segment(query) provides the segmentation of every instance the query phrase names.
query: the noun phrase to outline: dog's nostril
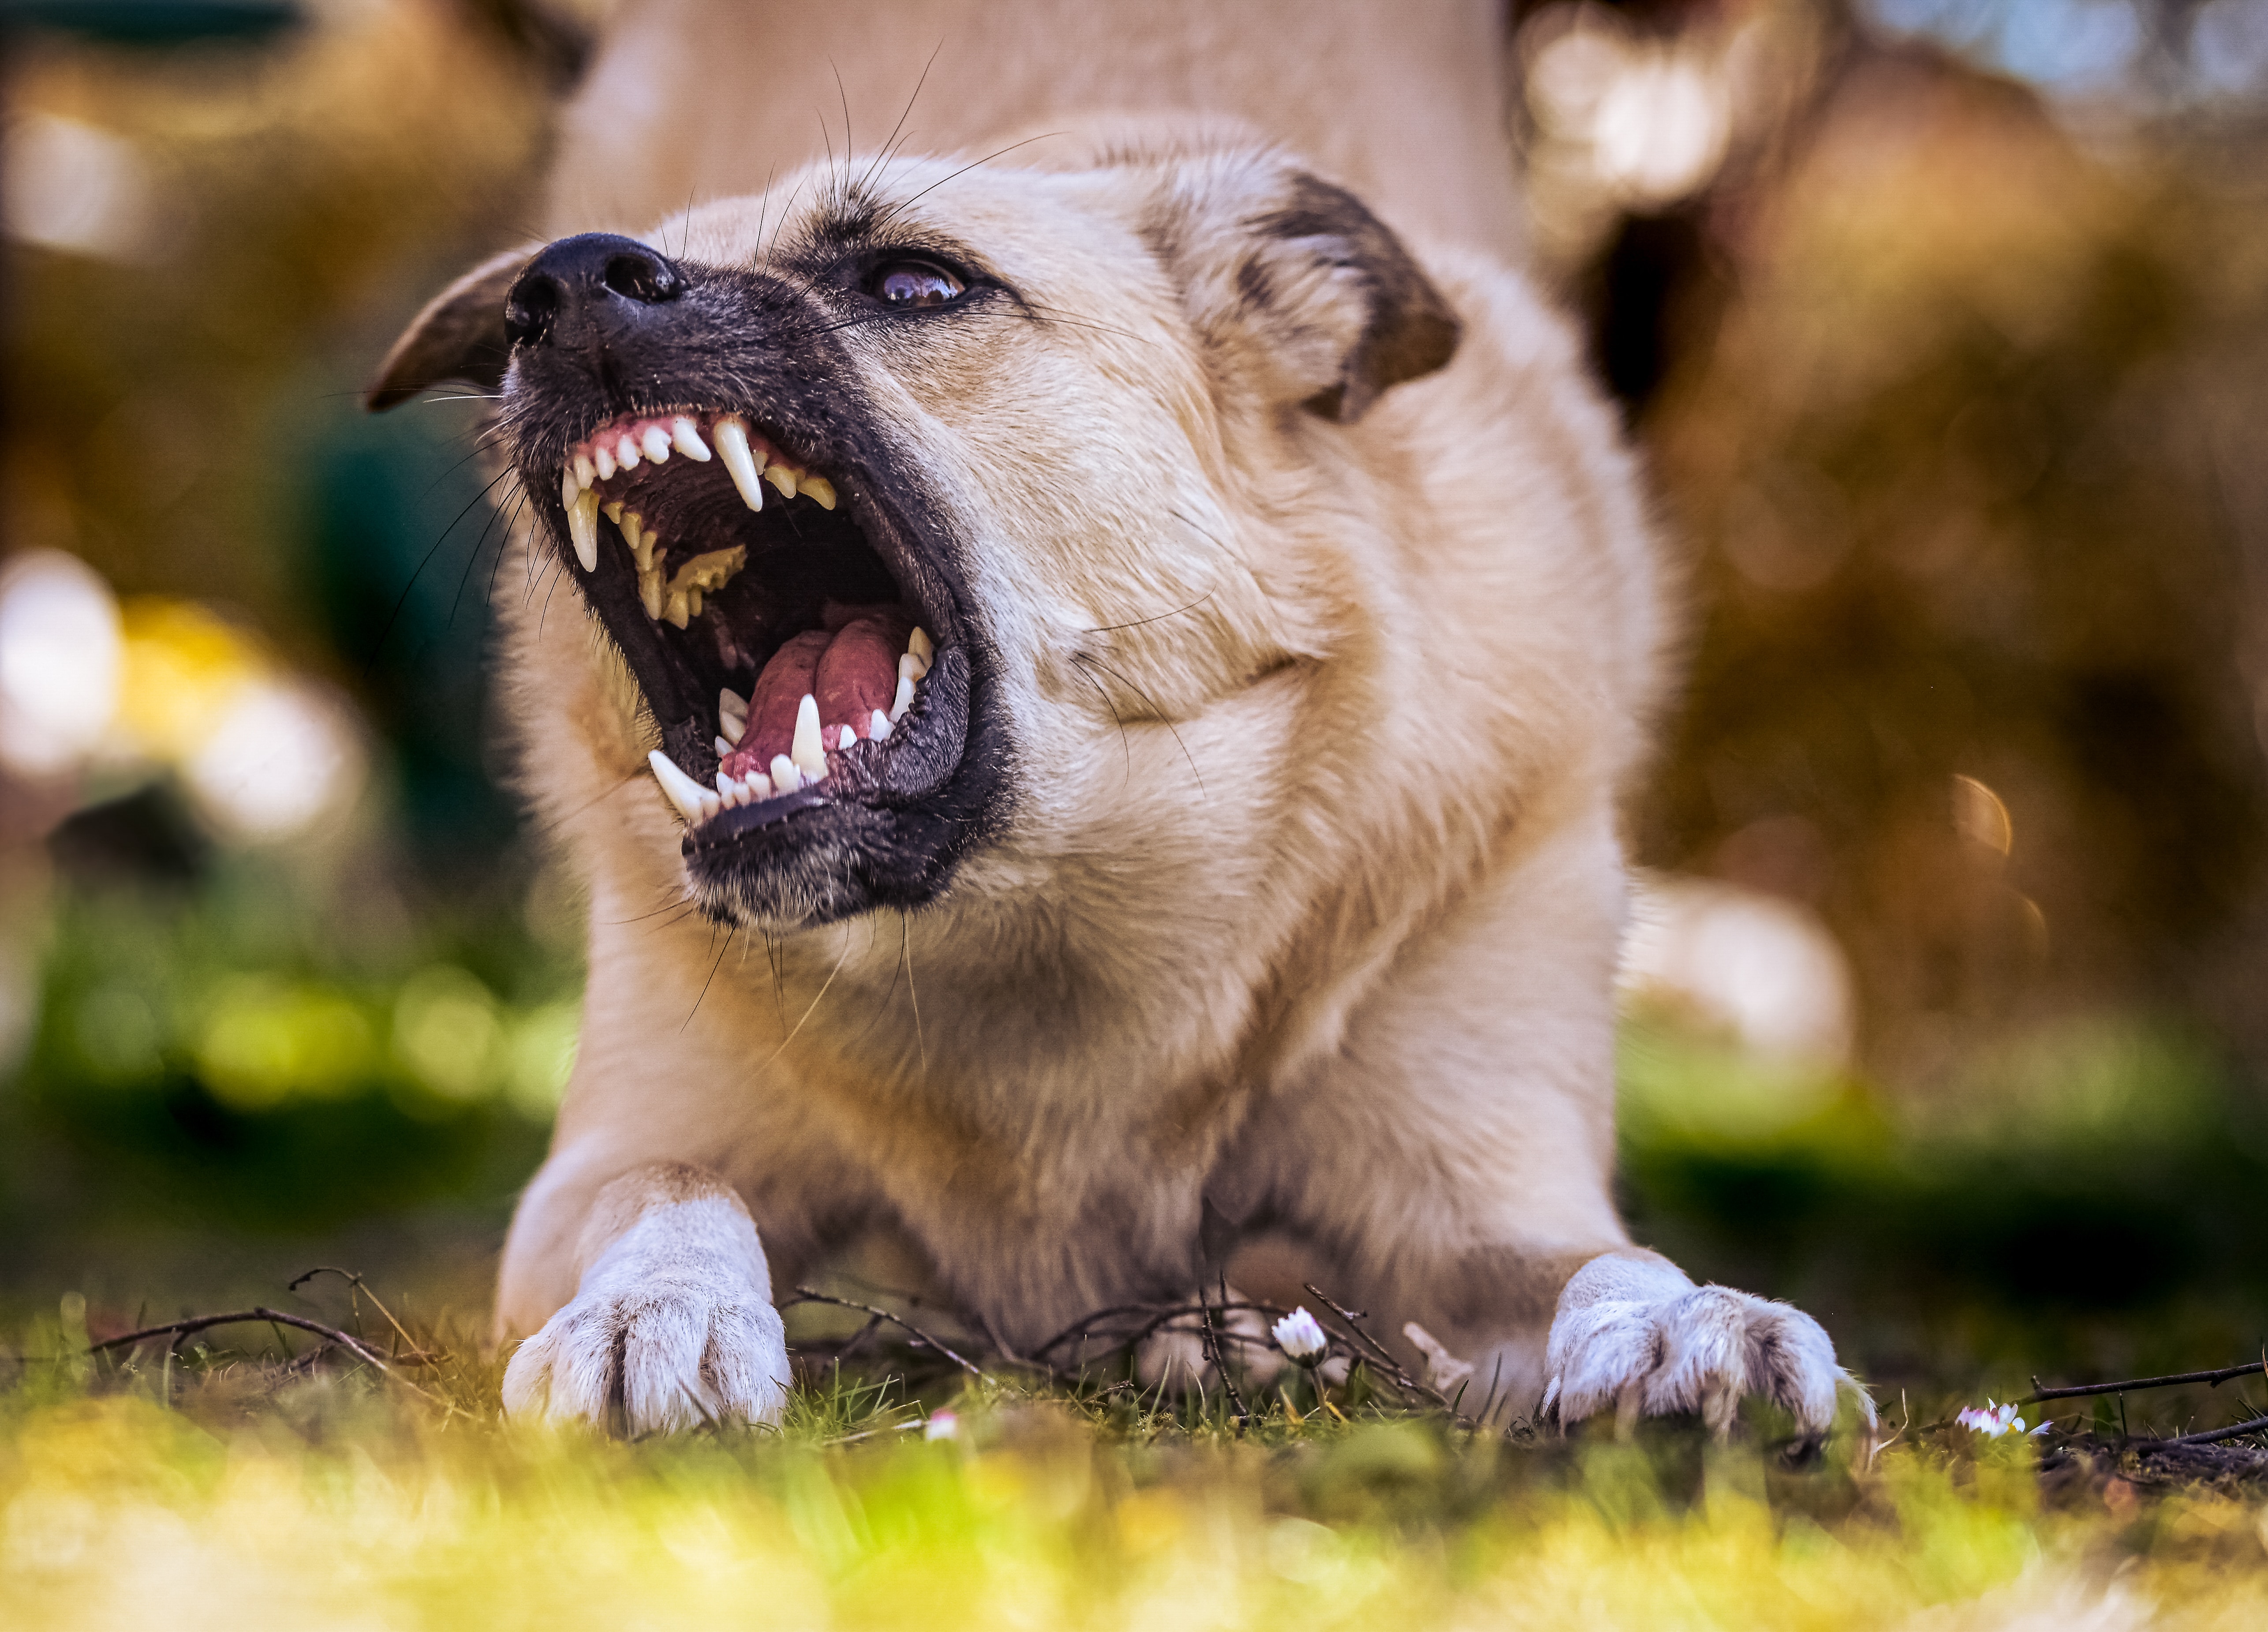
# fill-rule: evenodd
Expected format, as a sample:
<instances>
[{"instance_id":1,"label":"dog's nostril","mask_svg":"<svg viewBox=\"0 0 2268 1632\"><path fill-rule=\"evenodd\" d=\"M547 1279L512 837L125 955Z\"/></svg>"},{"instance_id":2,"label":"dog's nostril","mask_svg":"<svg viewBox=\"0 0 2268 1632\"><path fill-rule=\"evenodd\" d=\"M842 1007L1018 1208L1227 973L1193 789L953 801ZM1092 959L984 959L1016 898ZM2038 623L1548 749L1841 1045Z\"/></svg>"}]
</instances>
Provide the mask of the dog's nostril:
<instances>
[{"instance_id":1,"label":"dog's nostril","mask_svg":"<svg viewBox=\"0 0 2268 1632\"><path fill-rule=\"evenodd\" d=\"M646 304L657 304L674 299L682 292L682 283L674 269L661 258L642 251L616 254L607 262L602 281L607 288L619 295Z\"/></svg>"},{"instance_id":2,"label":"dog's nostril","mask_svg":"<svg viewBox=\"0 0 2268 1632\"><path fill-rule=\"evenodd\" d=\"M563 291L556 277L533 271L523 275L513 285L505 302L504 321L507 341L513 345L541 343L548 336L562 300Z\"/></svg>"}]
</instances>

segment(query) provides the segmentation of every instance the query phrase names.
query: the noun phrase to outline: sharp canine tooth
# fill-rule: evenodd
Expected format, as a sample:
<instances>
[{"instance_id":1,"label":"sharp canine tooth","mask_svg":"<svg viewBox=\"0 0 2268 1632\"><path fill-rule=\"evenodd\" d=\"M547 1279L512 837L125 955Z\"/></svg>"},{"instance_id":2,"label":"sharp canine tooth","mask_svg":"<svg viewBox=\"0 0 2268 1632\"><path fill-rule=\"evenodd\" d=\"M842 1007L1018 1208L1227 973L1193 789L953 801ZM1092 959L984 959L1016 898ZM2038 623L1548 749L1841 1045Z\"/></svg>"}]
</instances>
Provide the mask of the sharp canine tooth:
<instances>
[{"instance_id":1,"label":"sharp canine tooth","mask_svg":"<svg viewBox=\"0 0 2268 1632\"><path fill-rule=\"evenodd\" d=\"M874 710L869 722L869 739L875 741L886 740L892 735L893 727L888 717L881 710Z\"/></svg>"},{"instance_id":2,"label":"sharp canine tooth","mask_svg":"<svg viewBox=\"0 0 2268 1632\"><path fill-rule=\"evenodd\" d=\"M587 454L579 452L574 455L572 467L578 486L585 488L591 487L598 477L593 461Z\"/></svg>"},{"instance_id":3,"label":"sharp canine tooth","mask_svg":"<svg viewBox=\"0 0 2268 1632\"><path fill-rule=\"evenodd\" d=\"M623 432L615 449L615 462L620 468L626 470L635 467L640 462L640 454L637 442L628 432Z\"/></svg>"},{"instance_id":4,"label":"sharp canine tooth","mask_svg":"<svg viewBox=\"0 0 2268 1632\"><path fill-rule=\"evenodd\" d=\"M659 425L649 425L639 439L639 446L647 459L657 464L666 462L671 450L671 441L668 432Z\"/></svg>"},{"instance_id":5,"label":"sharp canine tooth","mask_svg":"<svg viewBox=\"0 0 2268 1632\"><path fill-rule=\"evenodd\" d=\"M638 587L641 602L650 620L659 621L665 604L665 584L659 568L648 567L638 572Z\"/></svg>"},{"instance_id":6,"label":"sharp canine tooth","mask_svg":"<svg viewBox=\"0 0 2268 1632\"><path fill-rule=\"evenodd\" d=\"M601 481L610 479L615 474L616 465L611 451L602 444L594 448L595 467L598 477Z\"/></svg>"},{"instance_id":7,"label":"sharp canine tooth","mask_svg":"<svg viewBox=\"0 0 2268 1632\"><path fill-rule=\"evenodd\" d=\"M661 750L650 751L649 764L663 791L688 823L696 823L703 819L703 800L714 801L715 796L708 794Z\"/></svg>"},{"instance_id":8,"label":"sharp canine tooth","mask_svg":"<svg viewBox=\"0 0 2268 1632\"><path fill-rule=\"evenodd\" d=\"M771 763L771 780L777 794L787 794L799 791L802 786L803 780L797 764L785 755L776 756Z\"/></svg>"},{"instance_id":9,"label":"sharp canine tooth","mask_svg":"<svg viewBox=\"0 0 2268 1632\"><path fill-rule=\"evenodd\" d=\"M790 756L808 780L816 780L824 774L825 750L814 696L806 693L799 703Z\"/></svg>"},{"instance_id":10,"label":"sharp canine tooth","mask_svg":"<svg viewBox=\"0 0 2268 1632\"><path fill-rule=\"evenodd\" d=\"M696 462L707 462L712 457L711 450L702 439L695 423L689 417L679 416L671 420L669 435L672 443L680 453Z\"/></svg>"},{"instance_id":11,"label":"sharp canine tooth","mask_svg":"<svg viewBox=\"0 0 2268 1632\"><path fill-rule=\"evenodd\" d=\"M909 650L921 659L925 670L932 661L934 654L934 646L925 631L917 626L912 631L909 642Z\"/></svg>"},{"instance_id":12,"label":"sharp canine tooth","mask_svg":"<svg viewBox=\"0 0 2268 1632\"><path fill-rule=\"evenodd\" d=\"M703 790L701 799L702 819L705 821L717 816L722 809L722 801L714 794Z\"/></svg>"},{"instance_id":13,"label":"sharp canine tooth","mask_svg":"<svg viewBox=\"0 0 2268 1632\"><path fill-rule=\"evenodd\" d=\"M836 496L831 483L823 477L806 476L800 480L800 491L816 502L824 509L830 511L836 508Z\"/></svg>"},{"instance_id":14,"label":"sharp canine tooth","mask_svg":"<svg viewBox=\"0 0 2268 1632\"><path fill-rule=\"evenodd\" d=\"M722 734L736 746L745 734L748 702L730 688L720 689L718 705L719 724Z\"/></svg>"},{"instance_id":15,"label":"sharp canine tooth","mask_svg":"<svg viewBox=\"0 0 2268 1632\"><path fill-rule=\"evenodd\" d=\"M898 661L897 668L900 677L917 682L926 677L930 665L915 653L909 651L902 654Z\"/></svg>"},{"instance_id":16,"label":"sharp canine tooth","mask_svg":"<svg viewBox=\"0 0 2268 1632\"><path fill-rule=\"evenodd\" d=\"M909 676L901 672L889 717L893 723L902 719L914 700L915 683Z\"/></svg>"},{"instance_id":17,"label":"sharp canine tooth","mask_svg":"<svg viewBox=\"0 0 2268 1632\"><path fill-rule=\"evenodd\" d=\"M562 490L563 506L571 507L580 496L581 488L576 480L572 467L563 469Z\"/></svg>"},{"instance_id":18,"label":"sharp canine tooth","mask_svg":"<svg viewBox=\"0 0 2268 1632\"><path fill-rule=\"evenodd\" d=\"M784 466L775 464L767 467L762 474L785 498L792 498L798 495L798 473Z\"/></svg>"},{"instance_id":19,"label":"sharp canine tooth","mask_svg":"<svg viewBox=\"0 0 2268 1632\"><path fill-rule=\"evenodd\" d=\"M596 524L598 503L595 492L586 490L578 495L567 511L571 536L578 562L586 574L595 572L598 561Z\"/></svg>"},{"instance_id":20,"label":"sharp canine tooth","mask_svg":"<svg viewBox=\"0 0 2268 1632\"><path fill-rule=\"evenodd\" d=\"M747 426L737 416L718 417L711 425L711 433L737 491L751 511L761 511L764 503L762 484L748 439Z\"/></svg>"},{"instance_id":21,"label":"sharp canine tooth","mask_svg":"<svg viewBox=\"0 0 2268 1632\"><path fill-rule=\"evenodd\" d=\"M839 727L839 737L837 746L839 750L848 750L853 747L858 740L856 734L851 727L845 725Z\"/></svg>"},{"instance_id":22,"label":"sharp canine tooth","mask_svg":"<svg viewBox=\"0 0 2268 1632\"><path fill-rule=\"evenodd\" d=\"M733 750L735 745L720 734L714 740L714 745L720 760L729 756Z\"/></svg>"}]
</instances>

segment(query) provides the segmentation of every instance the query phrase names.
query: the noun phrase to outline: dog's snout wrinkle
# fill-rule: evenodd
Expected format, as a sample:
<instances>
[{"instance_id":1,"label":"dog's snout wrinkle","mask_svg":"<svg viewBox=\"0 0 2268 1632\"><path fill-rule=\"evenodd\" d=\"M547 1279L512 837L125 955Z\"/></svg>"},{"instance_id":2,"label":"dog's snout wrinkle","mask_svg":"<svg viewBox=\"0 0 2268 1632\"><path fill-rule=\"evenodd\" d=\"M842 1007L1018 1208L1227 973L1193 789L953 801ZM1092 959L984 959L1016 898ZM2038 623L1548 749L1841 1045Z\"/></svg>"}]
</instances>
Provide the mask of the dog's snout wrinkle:
<instances>
[{"instance_id":1,"label":"dog's snout wrinkle","mask_svg":"<svg viewBox=\"0 0 2268 1632\"><path fill-rule=\"evenodd\" d=\"M675 301L685 291L685 278L667 257L639 241L617 234L593 233L557 240L536 255L519 275L508 294L505 310L506 335L514 346L546 344L563 336L583 336L599 348L615 334L644 319L646 309Z\"/></svg>"}]
</instances>

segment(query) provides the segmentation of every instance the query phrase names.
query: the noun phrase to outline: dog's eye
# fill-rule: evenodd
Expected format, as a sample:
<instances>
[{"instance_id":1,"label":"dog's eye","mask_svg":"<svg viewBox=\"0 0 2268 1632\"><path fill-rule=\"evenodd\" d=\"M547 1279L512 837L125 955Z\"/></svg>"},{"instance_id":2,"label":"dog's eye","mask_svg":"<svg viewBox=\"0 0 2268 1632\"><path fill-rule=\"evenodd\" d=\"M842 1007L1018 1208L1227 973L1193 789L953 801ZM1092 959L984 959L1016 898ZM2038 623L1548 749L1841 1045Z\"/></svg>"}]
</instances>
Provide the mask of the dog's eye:
<instances>
[{"instance_id":1,"label":"dog's eye","mask_svg":"<svg viewBox=\"0 0 2268 1632\"><path fill-rule=\"evenodd\" d=\"M932 307L945 304L964 292L962 281L946 270L926 262L904 261L884 264L871 276L867 286L870 293L886 305L904 308Z\"/></svg>"}]
</instances>

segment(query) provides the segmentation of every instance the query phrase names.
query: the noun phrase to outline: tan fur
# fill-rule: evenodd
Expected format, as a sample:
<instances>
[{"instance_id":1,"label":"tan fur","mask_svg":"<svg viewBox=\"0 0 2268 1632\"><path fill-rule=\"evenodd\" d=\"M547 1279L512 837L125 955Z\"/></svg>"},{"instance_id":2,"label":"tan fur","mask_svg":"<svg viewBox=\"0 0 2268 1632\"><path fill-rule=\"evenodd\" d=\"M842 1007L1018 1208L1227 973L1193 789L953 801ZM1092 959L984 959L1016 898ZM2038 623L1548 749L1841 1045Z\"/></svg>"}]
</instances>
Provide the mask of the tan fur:
<instances>
[{"instance_id":1,"label":"tan fur","mask_svg":"<svg viewBox=\"0 0 2268 1632\"><path fill-rule=\"evenodd\" d=\"M1630 1380L1582 1370L1599 1308L1597 1260L1659 1267L1662 1311L1691 1289L1670 1266L1631 1252L1611 1203L1613 970L1624 902L1616 804L1656 700L1664 615L1638 476L1562 322L1497 255L1513 240L1490 5L1086 7L1027 2L896 7L880 52L874 16L837 7L771 33L755 7L652 6L612 42L568 129L554 210L562 229L630 225L684 262L753 265L846 176L1005 270L1041 317L914 348L851 337L862 382L968 527L1017 744L1014 817L927 909L734 937L667 911L687 890L678 820L643 768L655 733L626 674L563 596L514 610L504 665L530 795L589 886L590 979L580 1052L551 1154L515 1218L498 1293L500 1333L553 1332L608 1297L612 1330L637 1329L608 1251L711 1183L747 1202L780 1291L831 1244L868 1227L899 1231L980 1327L1027 1345L1102 1305L1187 1289L1204 1202L1256 1232L1233 1274L1260 1296L1319 1276L1392 1333L1416 1322L1504 1408L1527 1410L1545 1389L1546 1333L1594 1405ZM1253 220L1300 184L1307 165L1223 122L1253 117L1362 189L1406 241L1462 329L1448 365L1331 417L1359 313L1253 239ZM923 156L795 166L829 55L863 115L943 37L911 151L987 151L996 132L1103 103L1153 115L1096 122L990 165ZM1768 1364L1734 1359L1657 1410L1775 1385ZM1258 259L1282 298L1257 310L1238 270ZM1617 1348L1625 1371L1678 1343ZM792 32L793 95L770 51ZM729 196L657 223L686 194Z\"/></svg>"}]
</instances>

